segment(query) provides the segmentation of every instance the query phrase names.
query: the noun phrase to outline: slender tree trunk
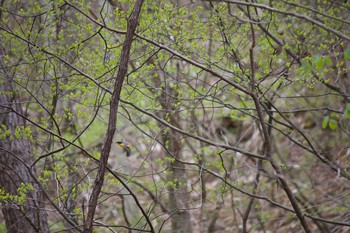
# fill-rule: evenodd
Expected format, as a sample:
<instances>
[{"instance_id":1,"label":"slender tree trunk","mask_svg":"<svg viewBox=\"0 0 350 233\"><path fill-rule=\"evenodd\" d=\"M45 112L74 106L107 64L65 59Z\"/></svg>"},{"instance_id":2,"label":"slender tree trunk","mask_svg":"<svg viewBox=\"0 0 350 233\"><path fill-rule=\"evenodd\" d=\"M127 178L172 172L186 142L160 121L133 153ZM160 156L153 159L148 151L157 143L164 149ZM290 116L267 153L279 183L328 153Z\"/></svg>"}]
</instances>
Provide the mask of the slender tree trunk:
<instances>
[{"instance_id":1,"label":"slender tree trunk","mask_svg":"<svg viewBox=\"0 0 350 233\"><path fill-rule=\"evenodd\" d=\"M162 134L162 141L167 153L167 157L173 158L169 165L169 176L167 177L168 185L167 187L169 200L168 207L172 216L171 219L171 233L188 233L192 232L192 227L191 216L188 209L189 207L189 193L187 189L187 177L184 163L179 162L181 159L181 151L182 147L181 142L181 135L174 130L169 130ZM158 99L162 106L162 111L157 114L162 118L168 120L170 124L179 127L180 116L176 110L177 98L177 91L166 82L165 88L162 92ZM165 80L166 78L161 71L158 75ZM158 79L156 85L162 86L160 83L162 79ZM179 65L178 68L178 74L179 72Z\"/></svg>"},{"instance_id":2,"label":"slender tree trunk","mask_svg":"<svg viewBox=\"0 0 350 233\"><path fill-rule=\"evenodd\" d=\"M88 233L92 232L92 228L99 195L100 195L104 181L104 177L111 147L114 134L115 134L118 108L118 105L120 100L120 96L124 79L127 73L127 69L129 61L131 46L136 28L138 23L139 16L143 2L143 0L139 0L135 3L133 11L128 21L128 26L125 39L123 46L119 67L113 91L110 102L110 109L108 127L105 141L101 152L101 156L99 168L94 184L91 197L90 196L88 207L88 213L87 218L84 225L84 232ZM150 223L151 232L155 231Z\"/></svg>"},{"instance_id":3,"label":"slender tree trunk","mask_svg":"<svg viewBox=\"0 0 350 233\"><path fill-rule=\"evenodd\" d=\"M177 159L180 159L181 144L180 143L180 135L172 130L164 137L169 144L168 150L173 153L175 159L170 164L170 174L168 178L169 183L168 187L169 195L169 203L168 208L173 216L171 219L172 233L188 233L192 232L192 227L191 216L188 209L189 205L188 201L190 200L187 188L187 179L186 172L184 164L179 162Z\"/></svg>"},{"instance_id":4,"label":"slender tree trunk","mask_svg":"<svg viewBox=\"0 0 350 233\"><path fill-rule=\"evenodd\" d=\"M21 112L21 106L15 94L11 77L6 68L2 59L5 54L4 48L0 47L0 123L2 134L0 138L0 191L13 197L25 194L25 199L9 199L1 198L2 206L1 210L4 216L8 233L18 233L23 232L27 233L36 232L48 232L48 228L47 217L39 187L35 182L32 176L33 172L28 171L27 166L33 162L33 156L31 142L24 136L15 135L16 129L18 133L19 128L25 126L25 120L15 112ZM32 187L20 192L19 187Z\"/></svg>"}]
</instances>

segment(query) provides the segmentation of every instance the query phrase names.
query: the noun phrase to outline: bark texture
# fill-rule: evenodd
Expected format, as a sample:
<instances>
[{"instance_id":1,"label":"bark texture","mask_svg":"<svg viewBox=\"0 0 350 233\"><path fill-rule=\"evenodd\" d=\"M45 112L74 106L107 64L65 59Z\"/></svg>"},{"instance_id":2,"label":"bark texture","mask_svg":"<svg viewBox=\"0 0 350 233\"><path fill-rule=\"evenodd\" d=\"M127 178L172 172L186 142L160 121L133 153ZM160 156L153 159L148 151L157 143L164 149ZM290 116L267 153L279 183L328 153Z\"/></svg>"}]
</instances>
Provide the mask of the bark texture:
<instances>
[{"instance_id":1,"label":"bark texture","mask_svg":"<svg viewBox=\"0 0 350 233\"><path fill-rule=\"evenodd\" d=\"M5 50L0 46L0 126L2 130L8 132L2 134L0 138L0 191L13 197L20 195L19 189L22 184L31 185L33 188L24 192L26 196L24 202L1 198L2 205L1 209L4 217L8 233L19 233L23 232L27 233L36 232L49 232L48 228L47 217L39 187L35 182L32 176L33 172L27 169L27 166L33 162L33 156L31 142L25 136L21 137L15 136L15 131L26 124L24 118L17 114L21 112L21 105L15 94L13 81L11 76L4 65L2 57L5 55Z\"/></svg>"},{"instance_id":2,"label":"bark texture","mask_svg":"<svg viewBox=\"0 0 350 233\"><path fill-rule=\"evenodd\" d=\"M184 164L180 162L182 158L181 147L182 149L181 141L182 135L171 128L169 131L165 130L162 135L162 142L165 148L165 152L171 159L169 165L169 174L167 178L168 184L167 188L169 201L168 204L169 214L171 214L171 233L188 233L192 232L192 227L191 216L189 210L189 192L187 186L187 179L186 168ZM158 116L167 120L170 124L180 128L180 116L177 110L177 92L169 83L165 81L167 77L165 76L163 72L159 72L159 77L162 77L167 84L163 89L162 93L158 98L163 110L158 112ZM176 86L180 79L178 74L173 84ZM181 73L179 65L177 63L177 74ZM161 81L159 78L157 86L161 86Z\"/></svg>"},{"instance_id":3,"label":"bark texture","mask_svg":"<svg viewBox=\"0 0 350 233\"><path fill-rule=\"evenodd\" d=\"M132 43L142 5L143 0L138 0L135 4L133 11L128 21L128 26L125 39L123 46L119 67L113 91L111 98L110 105L109 121L108 126L106 137L101 153L101 157L100 162L98 173L95 180L94 185L91 196L89 200L88 209L88 213L84 228L84 232L88 233L92 232L92 228L95 211L97 206L98 198L102 188L104 181L104 177L106 170L107 163L113 139L116 129L117 114L118 110L118 106L120 99L120 95L125 76L126 76L130 53Z\"/></svg>"}]
</instances>

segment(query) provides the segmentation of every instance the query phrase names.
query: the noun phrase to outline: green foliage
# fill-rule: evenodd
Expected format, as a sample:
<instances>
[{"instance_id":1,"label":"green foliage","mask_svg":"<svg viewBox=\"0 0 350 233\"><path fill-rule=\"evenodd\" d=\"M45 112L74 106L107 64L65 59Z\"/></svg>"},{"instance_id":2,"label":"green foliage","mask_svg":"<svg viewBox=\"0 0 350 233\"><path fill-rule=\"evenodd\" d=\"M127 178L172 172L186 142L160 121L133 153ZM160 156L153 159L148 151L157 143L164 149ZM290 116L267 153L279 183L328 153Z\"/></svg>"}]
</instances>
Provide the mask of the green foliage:
<instances>
[{"instance_id":1,"label":"green foliage","mask_svg":"<svg viewBox=\"0 0 350 233\"><path fill-rule=\"evenodd\" d=\"M217 207L221 215L228 216L233 211L243 213L250 197L240 194L232 185L252 193L256 170L256 160L234 150L223 151L213 143L223 144L259 154L263 151L263 123L271 132L273 158L279 156L285 176L296 181L300 189L295 192L307 192L305 180L316 180L312 174L305 178L311 164L318 164L315 156L310 156L308 140L317 151L344 146L348 139L347 135L339 131L348 128L343 118L350 119L350 103L344 107L344 117L339 117L343 94L348 92L344 83L345 61L350 59L350 50L338 36L307 21L307 16L341 32L348 24L336 19L344 14L340 7L330 5L330 1L316 2L318 13L292 4L304 4L299 1L275 1L272 7L285 12L294 12L306 17L297 17L267 10L220 2L193 2L177 6L174 1L145 1L130 53L131 57L121 97L125 102L120 102L115 139L128 138L135 147L132 157L115 159L117 149L113 143L108 166L117 171L120 178L125 180L153 221L166 225L158 216L164 215L158 209L158 203L167 204L168 187L178 191L187 185L190 201L185 201L195 216L206 213L220 197L225 204ZM30 127L19 126L11 133L5 125L0 125L0 139L9 138L30 140L37 156L48 155L36 164L36 170L41 171L39 180L58 203L79 203L81 196L89 196L98 164L90 156L99 160L108 125L110 94L113 90L126 29L134 1L122 0L112 7L107 0L102 6L99 2L74 2L76 9L59 0L51 3L29 2L28 6L3 10L2 28L11 28L11 33L1 32L2 46L12 52L2 57L8 71L13 77L14 92L1 92L9 96L20 96L21 106L33 123ZM124 187L107 171L99 209L95 218L110 223L123 211L120 198ZM265 174L274 174L267 165L256 192L268 196L271 192L275 195L272 199L282 203L286 200L276 192L274 178L265 178ZM286 215L268 208L265 199L253 206L264 221ZM259 118L256 104L251 95L238 91L236 86L254 93L262 109L263 119ZM188 133L182 134L173 130L156 120L154 115ZM168 151L173 149L174 141L179 143L177 158L170 157ZM181 174L189 180L185 182L175 177L175 169L181 169ZM80 214L84 211L80 206L72 206L73 213ZM291 166L291 161L302 166L303 174ZM96 13L98 25L86 16L92 16L91 10ZM222 117L230 118L229 125L222 125ZM205 172L203 168L223 178L214 177ZM201 208L192 208L193 203L201 203ZM311 115L311 123L306 122L306 114ZM198 140L199 137L209 140L211 144ZM183 163L184 168L175 166L178 161ZM6 193L1 193L4 199L11 199ZM103 215L110 212L112 221ZM304 132L296 133L295 125ZM303 146L296 148L295 142L300 142ZM128 215L136 218L135 210ZM238 199L241 206L233 206ZM181 198L182 192L176 192L177 197ZM267 0L258 3L269 5ZM155 196L144 195L149 191ZM15 15L18 22L11 21ZM321 127L313 127L321 122ZM217 133L223 128L225 133ZM332 146L324 142L332 141Z\"/></svg>"},{"instance_id":2,"label":"green foliage","mask_svg":"<svg viewBox=\"0 0 350 233\"><path fill-rule=\"evenodd\" d=\"M344 53L344 59L345 59L349 61L350 61L350 48L346 48L345 52Z\"/></svg>"},{"instance_id":3,"label":"green foliage","mask_svg":"<svg viewBox=\"0 0 350 233\"><path fill-rule=\"evenodd\" d=\"M322 123L322 128L324 129L328 126L329 122L329 116L324 116Z\"/></svg>"},{"instance_id":4,"label":"green foliage","mask_svg":"<svg viewBox=\"0 0 350 233\"><path fill-rule=\"evenodd\" d=\"M0 223L0 232L6 232L6 225L4 223Z\"/></svg>"},{"instance_id":5,"label":"green foliage","mask_svg":"<svg viewBox=\"0 0 350 233\"><path fill-rule=\"evenodd\" d=\"M11 130L7 129L6 125L1 124L0 127L0 139L4 139L10 136L11 134Z\"/></svg>"},{"instance_id":6,"label":"green foliage","mask_svg":"<svg viewBox=\"0 0 350 233\"><path fill-rule=\"evenodd\" d=\"M344 114L346 118L350 119L350 103L347 103L345 109L344 110Z\"/></svg>"},{"instance_id":7,"label":"green foliage","mask_svg":"<svg viewBox=\"0 0 350 233\"><path fill-rule=\"evenodd\" d=\"M333 130L337 129L338 125L337 121L334 119L329 119L328 126L331 127L329 128Z\"/></svg>"},{"instance_id":8,"label":"green foliage","mask_svg":"<svg viewBox=\"0 0 350 233\"><path fill-rule=\"evenodd\" d=\"M332 118L332 114L331 117L327 115L328 116L324 116L322 123L322 129L326 129L328 127L332 130L333 130L337 129L338 125L338 123L336 119L334 119L335 115L334 117L334 114Z\"/></svg>"},{"instance_id":9,"label":"green foliage","mask_svg":"<svg viewBox=\"0 0 350 233\"><path fill-rule=\"evenodd\" d=\"M25 183L21 183L20 187L17 188L17 195L8 193L2 188L0 188L0 200L5 203L15 203L21 205L23 205L25 202L27 197L27 193L34 190L34 188L31 184Z\"/></svg>"},{"instance_id":10,"label":"green foliage","mask_svg":"<svg viewBox=\"0 0 350 233\"><path fill-rule=\"evenodd\" d=\"M325 65L331 65L332 63L330 58L328 57L323 57L316 55L314 56L312 56L311 60L313 65L316 67L316 70L321 70L323 69Z\"/></svg>"},{"instance_id":11,"label":"green foliage","mask_svg":"<svg viewBox=\"0 0 350 233\"><path fill-rule=\"evenodd\" d=\"M23 139L24 140L28 140L33 143L34 141L33 134L32 136L31 128L28 126L18 126L16 127L14 132L10 132L12 131L9 129L4 125L0 125L0 139L3 139L8 138L11 140L19 140Z\"/></svg>"},{"instance_id":12,"label":"green foliage","mask_svg":"<svg viewBox=\"0 0 350 233\"><path fill-rule=\"evenodd\" d=\"M34 142L34 140L32 134L31 129L28 125L27 127L23 126L17 126L15 130L14 134L16 138L16 139L20 139L29 140L32 142Z\"/></svg>"}]
</instances>

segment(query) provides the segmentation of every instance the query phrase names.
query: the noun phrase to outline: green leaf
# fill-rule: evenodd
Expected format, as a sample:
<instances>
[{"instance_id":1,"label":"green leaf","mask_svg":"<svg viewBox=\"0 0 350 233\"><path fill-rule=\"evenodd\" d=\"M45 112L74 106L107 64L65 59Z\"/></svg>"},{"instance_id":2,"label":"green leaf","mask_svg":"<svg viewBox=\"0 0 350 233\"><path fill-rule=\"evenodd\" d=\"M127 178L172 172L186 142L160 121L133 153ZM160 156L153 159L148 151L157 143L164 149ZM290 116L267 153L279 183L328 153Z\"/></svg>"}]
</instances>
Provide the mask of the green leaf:
<instances>
[{"instance_id":1,"label":"green leaf","mask_svg":"<svg viewBox=\"0 0 350 233\"><path fill-rule=\"evenodd\" d=\"M339 114L332 112L330 116L331 118L335 118L339 116L337 115Z\"/></svg>"},{"instance_id":2,"label":"green leaf","mask_svg":"<svg viewBox=\"0 0 350 233\"><path fill-rule=\"evenodd\" d=\"M311 67L309 63L306 59L303 59L301 62L301 69L305 71L306 72L307 72L311 71Z\"/></svg>"},{"instance_id":3,"label":"green leaf","mask_svg":"<svg viewBox=\"0 0 350 233\"><path fill-rule=\"evenodd\" d=\"M337 127L337 121L334 119L330 119L329 122L329 124L328 124L330 128L330 129L335 130Z\"/></svg>"},{"instance_id":4,"label":"green leaf","mask_svg":"<svg viewBox=\"0 0 350 233\"><path fill-rule=\"evenodd\" d=\"M321 61L321 57L317 55L313 55L315 56L312 56L311 61L312 59L312 63L316 64L320 59Z\"/></svg>"},{"instance_id":5,"label":"green leaf","mask_svg":"<svg viewBox=\"0 0 350 233\"><path fill-rule=\"evenodd\" d=\"M344 52L344 57L346 60L350 60L350 48L347 48Z\"/></svg>"},{"instance_id":6,"label":"green leaf","mask_svg":"<svg viewBox=\"0 0 350 233\"><path fill-rule=\"evenodd\" d=\"M332 62L330 58L328 57L324 57L324 59L323 59L325 64L328 65L332 65Z\"/></svg>"},{"instance_id":7,"label":"green leaf","mask_svg":"<svg viewBox=\"0 0 350 233\"><path fill-rule=\"evenodd\" d=\"M323 119L322 124L322 129L325 129L328 125L329 120L329 116L325 116Z\"/></svg>"},{"instance_id":8,"label":"green leaf","mask_svg":"<svg viewBox=\"0 0 350 233\"><path fill-rule=\"evenodd\" d=\"M312 63L317 67L315 68L319 70L323 68L324 64L324 59L321 57L317 55L313 56L312 57Z\"/></svg>"},{"instance_id":9,"label":"green leaf","mask_svg":"<svg viewBox=\"0 0 350 233\"><path fill-rule=\"evenodd\" d=\"M344 114L346 117L346 118L350 119L350 103L347 103L346 108L345 106Z\"/></svg>"},{"instance_id":10,"label":"green leaf","mask_svg":"<svg viewBox=\"0 0 350 233\"><path fill-rule=\"evenodd\" d=\"M321 69L323 68L324 64L323 59L319 59L316 64L316 69L320 70Z\"/></svg>"}]
</instances>

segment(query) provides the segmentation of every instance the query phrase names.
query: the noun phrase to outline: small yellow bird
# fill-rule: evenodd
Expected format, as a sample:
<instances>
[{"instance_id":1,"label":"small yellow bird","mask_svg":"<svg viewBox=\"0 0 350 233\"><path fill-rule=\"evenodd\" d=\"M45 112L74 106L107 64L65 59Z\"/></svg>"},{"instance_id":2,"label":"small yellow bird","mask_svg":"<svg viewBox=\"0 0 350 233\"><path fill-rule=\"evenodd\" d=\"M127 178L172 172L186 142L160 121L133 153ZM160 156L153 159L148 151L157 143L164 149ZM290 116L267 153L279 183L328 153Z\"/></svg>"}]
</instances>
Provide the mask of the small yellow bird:
<instances>
[{"instance_id":1,"label":"small yellow bird","mask_svg":"<svg viewBox=\"0 0 350 233\"><path fill-rule=\"evenodd\" d=\"M125 152L127 157L129 157L131 152L131 149L128 143L123 140L122 141L118 141L117 143L123 150L123 152Z\"/></svg>"}]
</instances>

